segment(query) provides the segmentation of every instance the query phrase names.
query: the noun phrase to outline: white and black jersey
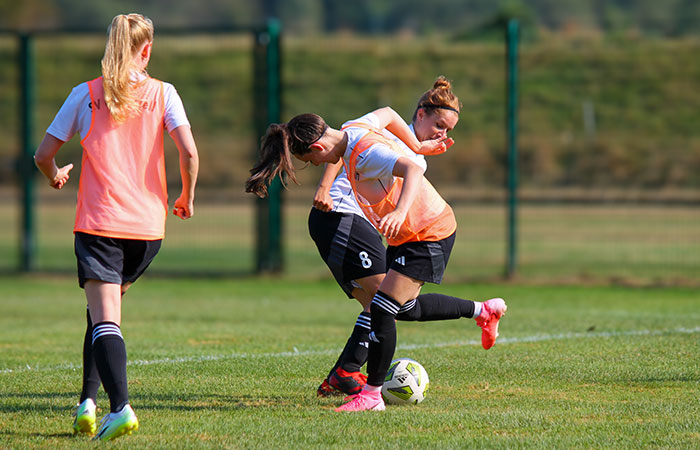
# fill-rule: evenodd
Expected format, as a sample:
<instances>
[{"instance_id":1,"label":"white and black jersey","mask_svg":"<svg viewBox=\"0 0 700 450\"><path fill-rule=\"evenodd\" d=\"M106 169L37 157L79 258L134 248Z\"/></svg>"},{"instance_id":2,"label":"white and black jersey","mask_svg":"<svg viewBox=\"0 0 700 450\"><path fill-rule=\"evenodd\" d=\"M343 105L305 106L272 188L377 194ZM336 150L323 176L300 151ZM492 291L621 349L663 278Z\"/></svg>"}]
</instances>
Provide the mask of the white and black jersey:
<instances>
[{"instance_id":1,"label":"white and black jersey","mask_svg":"<svg viewBox=\"0 0 700 450\"><path fill-rule=\"evenodd\" d=\"M344 167L333 182L329 193L333 202L333 209L326 213L312 207L308 222L309 232L316 245L321 256L337 281L349 298L354 287L358 287L354 280L387 272L386 250L381 235L365 217L359 206ZM393 166L400 155L388 148L375 145L374 154L372 162L374 176L384 174L384 182L390 187L393 180ZM359 140L367 133L367 129L356 127L350 127L345 130L348 135L348 148L346 155L350 154ZM375 114L369 113L361 117L346 123L364 123L375 129L379 129L379 120ZM426 165L424 156L409 152L415 162L425 169ZM384 129L385 135L405 146L400 140Z\"/></svg>"},{"instance_id":2,"label":"white and black jersey","mask_svg":"<svg viewBox=\"0 0 700 450\"><path fill-rule=\"evenodd\" d=\"M324 212L312 207L308 222L309 232L316 245L321 256L331 271L334 277L345 293L352 299L352 288L359 287L354 280L386 272L386 251L382 238L372 225L362 216L355 214L331 211Z\"/></svg>"},{"instance_id":3,"label":"white and black jersey","mask_svg":"<svg viewBox=\"0 0 700 450\"><path fill-rule=\"evenodd\" d=\"M67 142L76 134L80 135L81 139L85 137L91 128L92 120L92 107L88 84L84 82L74 87L48 128L47 133L62 141ZM190 126L181 98L172 84L163 81L163 92L165 107L164 125L167 132L172 132L175 128L185 125ZM145 79L143 74L135 74L141 80Z\"/></svg>"}]
</instances>

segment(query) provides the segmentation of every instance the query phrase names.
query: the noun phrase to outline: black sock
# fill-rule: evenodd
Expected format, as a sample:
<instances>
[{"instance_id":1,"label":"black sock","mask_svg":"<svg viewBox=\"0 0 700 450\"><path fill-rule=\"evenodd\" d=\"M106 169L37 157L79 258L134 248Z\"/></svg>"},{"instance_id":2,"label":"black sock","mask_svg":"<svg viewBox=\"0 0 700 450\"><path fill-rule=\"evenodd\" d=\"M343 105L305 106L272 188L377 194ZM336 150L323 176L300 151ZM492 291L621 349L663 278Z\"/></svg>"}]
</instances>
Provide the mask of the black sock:
<instances>
[{"instance_id":1,"label":"black sock","mask_svg":"<svg viewBox=\"0 0 700 450\"><path fill-rule=\"evenodd\" d=\"M371 332L369 338L369 352L367 361L368 377L367 383L373 386L380 386L383 384L392 359L394 354L397 340L395 318L400 308L399 303L385 293L378 291L371 304Z\"/></svg>"},{"instance_id":2,"label":"black sock","mask_svg":"<svg viewBox=\"0 0 700 450\"><path fill-rule=\"evenodd\" d=\"M119 326L111 322L101 322L94 325L92 347L97 368L105 390L110 400L110 406L111 412L117 412L128 403L128 390L126 372L126 350Z\"/></svg>"},{"instance_id":3,"label":"black sock","mask_svg":"<svg viewBox=\"0 0 700 450\"><path fill-rule=\"evenodd\" d=\"M87 311L87 323L86 332L84 337L83 350L83 369L82 388L81 392L80 403L89 398L96 400L98 390L101 382L99 377L92 349L92 340L93 326L90 315L89 308Z\"/></svg>"},{"instance_id":4,"label":"black sock","mask_svg":"<svg viewBox=\"0 0 700 450\"><path fill-rule=\"evenodd\" d=\"M358 317L352 333L346 344L344 349L338 361L337 366L349 372L358 372L365 363L367 359L369 343L369 334L371 330L371 313L363 311Z\"/></svg>"},{"instance_id":5,"label":"black sock","mask_svg":"<svg viewBox=\"0 0 700 450\"><path fill-rule=\"evenodd\" d=\"M474 302L472 301L435 293L422 294L402 306L396 318L403 321L432 321L439 320L458 319L463 317L472 318L474 314Z\"/></svg>"}]
</instances>

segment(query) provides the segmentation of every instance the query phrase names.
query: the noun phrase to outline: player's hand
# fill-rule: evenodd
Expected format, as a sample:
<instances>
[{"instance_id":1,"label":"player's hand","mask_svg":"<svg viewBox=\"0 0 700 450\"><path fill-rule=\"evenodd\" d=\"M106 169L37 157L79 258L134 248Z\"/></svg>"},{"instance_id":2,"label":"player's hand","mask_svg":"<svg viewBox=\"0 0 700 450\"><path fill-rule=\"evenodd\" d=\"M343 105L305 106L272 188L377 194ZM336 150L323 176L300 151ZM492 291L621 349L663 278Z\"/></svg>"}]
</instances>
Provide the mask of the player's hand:
<instances>
[{"instance_id":1,"label":"player's hand","mask_svg":"<svg viewBox=\"0 0 700 450\"><path fill-rule=\"evenodd\" d=\"M404 222L406 218L407 213L401 211L395 210L382 217L378 225L378 229L386 238L390 239L395 238L398 234L400 229Z\"/></svg>"},{"instance_id":2,"label":"player's hand","mask_svg":"<svg viewBox=\"0 0 700 450\"><path fill-rule=\"evenodd\" d=\"M74 167L72 163L58 169L56 174L52 180L49 180L49 184L55 189L59 190L63 187L70 177L69 172Z\"/></svg>"},{"instance_id":3,"label":"player's hand","mask_svg":"<svg viewBox=\"0 0 700 450\"><path fill-rule=\"evenodd\" d=\"M313 201L313 206L321 211L327 212L332 210L333 206L333 202L331 197L328 191L319 189L315 194Z\"/></svg>"},{"instance_id":4,"label":"player's hand","mask_svg":"<svg viewBox=\"0 0 700 450\"><path fill-rule=\"evenodd\" d=\"M184 220L192 217L194 214L193 200L182 195L174 202L173 214L179 217Z\"/></svg>"},{"instance_id":5,"label":"player's hand","mask_svg":"<svg viewBox=\"0 0 700 450\"><path fill-rule=\"evenodd\" d=\"M438 155L446 152L448 148L454 144L454 139L447 137L444 138L422 141L420 147L416 153L424 155Z\"/></svg>"}]
</instances>

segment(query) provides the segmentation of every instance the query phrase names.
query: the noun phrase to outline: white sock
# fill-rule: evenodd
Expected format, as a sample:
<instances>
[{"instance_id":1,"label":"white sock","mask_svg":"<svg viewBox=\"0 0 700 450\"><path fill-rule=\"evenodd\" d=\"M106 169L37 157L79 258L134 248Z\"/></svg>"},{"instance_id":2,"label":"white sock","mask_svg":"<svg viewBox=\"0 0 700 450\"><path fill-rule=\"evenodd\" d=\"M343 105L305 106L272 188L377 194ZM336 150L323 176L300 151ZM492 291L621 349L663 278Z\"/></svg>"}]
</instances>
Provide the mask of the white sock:
<instances>
[{"instance_id":1,"label":"white sock","mask_svg":"<svg viewBox=\"0 0 700 450\"><path fill-rule=\"evenodd\" d=\"M474 314L473 318L475 319L479 317L482 311L483 302L476 302L475 300L474 305Z\"/></svg>"},{"instance_id":2,"label":"white sock","mask_svg":"<svg viewBox=\"0 0 700 450\"><path fill-rule=\"evenodd\" d=\"M367 384L364 385L363 390L369 393L376 393L381 391L381 387L383 386L374 386Z\"/></svg>"}]
</instances>

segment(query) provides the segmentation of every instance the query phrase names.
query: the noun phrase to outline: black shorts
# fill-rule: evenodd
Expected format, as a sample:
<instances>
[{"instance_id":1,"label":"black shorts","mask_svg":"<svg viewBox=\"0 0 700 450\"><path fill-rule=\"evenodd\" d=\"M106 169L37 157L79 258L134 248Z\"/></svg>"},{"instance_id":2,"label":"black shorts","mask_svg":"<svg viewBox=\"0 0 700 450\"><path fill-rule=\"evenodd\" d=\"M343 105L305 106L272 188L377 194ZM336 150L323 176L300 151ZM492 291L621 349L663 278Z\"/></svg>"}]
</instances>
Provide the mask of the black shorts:
<instances>
[{"instance_id":1,"label":"black shorts","mask_svg":"<svg viewBox=\"0 0 700 450\"><path fill-rule=\"evenodd\" d=\"M386 251L381 236L365 218L353 213L324 212L312 207L309 215L308 224L310 236L314 241L321 256L331 271L334 277L345 293L352 299L352 289L359 286L353 280L384 273L386 269Z\"/></svg>"},{"instance_id":2,"label":"black shorts","mask_svg":"<svg viewBox=\"0 0 700 450\"><path fill-rule=\"evenodd\" d=\"M84 288L86 280L91 279L122 285L126 283L132 283L138 279L150 264L160 249L162 240L143 240L112 238L93 235L81 232L75 232L75 252L77 259L78 276L80 288Z\"/></svg>"},{"instance_id":3,"label":"black shorts","mask_svg":"<svg viewBox=\"0 0 700 450\"><path fill-rule=\"evenodd\" d=\"M389 265L386 270L392 269L402 274L417 280L439 284L441 283L455 240L455 232L452 235L442 240L438 241L409 242L396 246L389 246L387 250L387 261Z\"/></svg>"}]
</instances>

